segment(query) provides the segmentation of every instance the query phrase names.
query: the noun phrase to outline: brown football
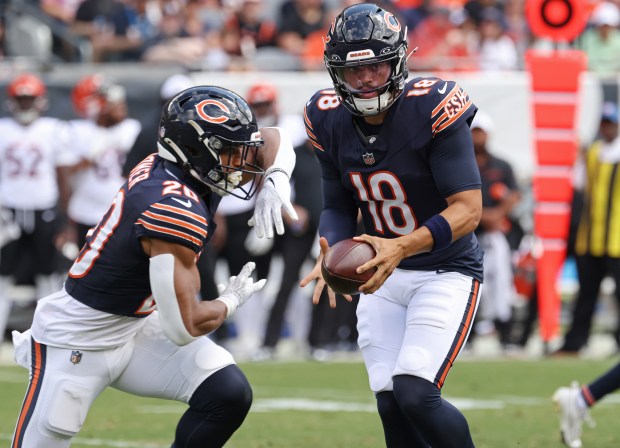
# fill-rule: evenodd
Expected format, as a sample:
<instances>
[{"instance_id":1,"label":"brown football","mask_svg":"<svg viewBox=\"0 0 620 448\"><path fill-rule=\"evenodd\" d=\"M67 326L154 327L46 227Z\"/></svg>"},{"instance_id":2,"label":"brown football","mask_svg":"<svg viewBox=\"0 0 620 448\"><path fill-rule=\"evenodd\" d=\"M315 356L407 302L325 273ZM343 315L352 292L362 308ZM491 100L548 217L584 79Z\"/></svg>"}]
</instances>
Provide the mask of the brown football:
<instances>
[{"instance_id":1,"label":"brown football","mask_svg":"<svg viewBox=\"0 0 620 448\"><path fill-rule=\"evenodd\" d=\"M322 262L322 275L328 286L337 293L350 295L355 294L359 294L359 287L368 281L376 271L376 267L359 274L355 271L359 266L374 258L376 254L374 248L368 243L351 239L347 239L339 242L330 247L325 256Z\"/></svg>"}]
</instances>

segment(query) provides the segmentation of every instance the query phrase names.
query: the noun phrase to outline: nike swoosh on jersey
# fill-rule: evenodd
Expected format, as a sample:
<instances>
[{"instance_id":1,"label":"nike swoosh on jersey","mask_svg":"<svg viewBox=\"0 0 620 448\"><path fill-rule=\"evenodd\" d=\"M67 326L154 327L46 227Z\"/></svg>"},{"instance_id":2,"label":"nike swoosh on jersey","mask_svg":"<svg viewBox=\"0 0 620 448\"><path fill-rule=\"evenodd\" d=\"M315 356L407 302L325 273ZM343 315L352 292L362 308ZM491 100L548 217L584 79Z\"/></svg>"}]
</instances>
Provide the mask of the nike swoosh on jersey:
<instances>
[{"instance_id":1,"label":"nike swoosh on jersey","mask_svg":"<svg viewBox=\"0 0 620 448\"><path fill-rule=\"evenodd\" d=\"M445 94L447 86L447 82L443 84L445 85L440 89L438 89L438 92L441 94Z\"/></svg>"},{"instance_id":2,"label":"nike swoosh on jersey","mask_svg":"<svg viewBox=\"0 0 620 448\"><path fill-rule=\"evenodd\" d=\"M183 205L188 208L191 208L192 205L190 200L188 199L185 201L182 200L178 198L174 198L173 196L172 200L174 200L182 205Z\"/></svg>"}]
</instances>

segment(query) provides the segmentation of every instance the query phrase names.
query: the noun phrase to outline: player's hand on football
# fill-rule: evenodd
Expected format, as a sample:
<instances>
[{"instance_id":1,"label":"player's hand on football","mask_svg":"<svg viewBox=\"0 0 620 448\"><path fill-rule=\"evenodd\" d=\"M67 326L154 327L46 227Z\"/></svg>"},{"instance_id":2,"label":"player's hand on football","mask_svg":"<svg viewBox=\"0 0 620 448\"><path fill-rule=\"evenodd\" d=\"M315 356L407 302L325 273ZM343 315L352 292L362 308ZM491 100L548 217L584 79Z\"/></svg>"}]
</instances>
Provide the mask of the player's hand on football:
<instances>
[{"instance_id":1,"label":"player's hand on football","mask_svg":"<svg viewBox=\"0 0 620 448\"><path fill-rule=\"evenodd\" d=\"M248 225L256 228L256 235L260 238L274 238L274 226L278 235L284 234L284 225L282 215L282 207L292 219L297 220L297 215L290 199L291 189L288 176L283 171L275 171L268 175L262 187L257 196L253 217L248 221Z\"/></svg>"},{"instance_id":2,"label":"player's hand on football","mask_svg":"<svg viewBox=\"0 0 620 448\"><path fill-rule=\"evenodd\" d=\"M304 287L314 280L317 280L314 290L312 300L313 304L318 304L324 288L327 288L327 292L331 309L336 307L336 293L328 286L323 278L321 271L321 264L329 247L328 240L322 237L319 240L320 248L321 252L314 267L310 273L300 281L300 286ZM351 302L353 298L349 295L342 295L347 301Z\"/></svg>"},{"instance_id":3,"label":"player's hand on football","mask_svg":"<svg viewBox=\"0 0 620 448\"><path fill-rule=\"evenodd\" d=\"M372 245L377 255L371 260L358 267L357 272L362 273L373 267L377 267L377 270L370 280L360 287L360 291L365 294L373 293L379 289L395 269L403 258L404 254L402 246L397 239L387 239L364 234L353 238L355 240L364 241Z\"/></svg>"}]
</instances>

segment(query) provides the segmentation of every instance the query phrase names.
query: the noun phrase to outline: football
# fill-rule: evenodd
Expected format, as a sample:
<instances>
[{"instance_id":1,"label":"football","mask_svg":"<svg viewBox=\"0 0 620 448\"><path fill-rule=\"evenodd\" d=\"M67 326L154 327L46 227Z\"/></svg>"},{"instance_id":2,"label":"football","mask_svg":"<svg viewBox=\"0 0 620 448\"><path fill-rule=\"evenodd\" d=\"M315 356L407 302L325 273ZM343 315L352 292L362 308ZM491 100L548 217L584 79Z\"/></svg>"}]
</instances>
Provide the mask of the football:
<instances>
[{"instance_id":1,"label":"football","mask_svg":"<svg viewBox=\"0 0 620 448\"><path fill-rule=\"evenodd\" d=\"M329 287L337 293L350 295L355 294L360 294L358 288L369 280L376 271L376 267L360 274L355 271L359 266L374 258L376 254L374 248L368 243L351 239L347 239L339 242L330 247L325 256L322 262L321 269L323 278Z\"/></svg>"}]
</instances>

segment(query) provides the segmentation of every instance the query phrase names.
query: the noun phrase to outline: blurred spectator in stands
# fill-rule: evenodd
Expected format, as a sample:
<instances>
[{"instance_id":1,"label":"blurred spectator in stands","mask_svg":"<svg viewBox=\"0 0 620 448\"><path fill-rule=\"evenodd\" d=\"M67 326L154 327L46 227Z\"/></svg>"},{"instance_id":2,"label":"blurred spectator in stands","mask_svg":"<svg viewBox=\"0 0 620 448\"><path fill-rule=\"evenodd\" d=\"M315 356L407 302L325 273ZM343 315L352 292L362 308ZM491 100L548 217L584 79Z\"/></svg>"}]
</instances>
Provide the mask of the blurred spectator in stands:
<instances>
[{"instance_id":1,"label":"blurred spectator in stands","mask_svg":"<svg viewBox=\"0 0 620 448\"><path fill-rule=\"evenodd\" d=\"M484 252L484 272L485 286L483 290L478 315L478 326L482 321L492 322L501 345L505 348L510 343L510 324L515 296L512 268L512 253L507 237L512 227L511 212L521 197L510 163L497 157L490 152L488 142L493 130L492 118L479 110L471 125L472 139L477 163L480 171L482 184L482 216L476 235Z\"/></svg>"},{"instance_id":2,"label":"blurred spectator in stands","mask_svg":"<svg viewBox=\"0 0 620 448\"><path fill-rule=\"evenodd\" d=\"M141 46L143 42L139 34L132 25L130 19L136 15L135 9L130 5L117 0L84 0L77 9L71 30L76 34L88 38L93 46L93 62L106 62L124 60L124 52L135 50Z\"/></svg>"},{"instance_id":3,"label":"blurred spectator in stands","mask_svg":"<svg viewBox=\"0 0 620 448\"><path fill-rule=\"evenodd\" d=\"M277 34L277 30L275 22L265 17L264 10L264 4L262 0L241 0L239 6L231 14L226 21L222 31L222 47L228 54L250 60L255 56L257 49L265 47L274 47L278 44L276 40Z\"/></svg>"},{"instance_id":4,"label":"blurred spectator in stands","mask_svg":"<svg viewBox=\"0 0 620 448\"><path fill-rule=\"evenodd\" d=\"M525 16L525 0L507 0L504 4L504 16L507 27L506 32L507 36L511 38L515 44L519 56L519 60L523 60L523 56L530 45L531 36L530 33L529 25Z\"/></svg>"},{"instance_id":5,"label":"blurred spectator in stands","mask_svg":"<svg viewBox=\"0 0 620 448\"><path fill-rule=\"evenodd\" d=\"M327 6L323 0L285 0L280 7L278 22L278 44L280 48L293 55L301 56L304 50L304 40L311 32L323 29L327 13Z\"/></svg>"},{"instance_id":6,"label":"blurred spectator in stands","mask_svg":"<svg viewBox=\"0 0 620 448\"><path fill-rule=\"evenodd\" d=\"M576 190L583 190L583 204L575 239L575 252L579 285L579 289L572 312L572 319L562 345L556 354L561 355L576 355L588 342L595 308L600 292L600 286L604 277L609 276L613 278L616 285L615 294L617 302L620 305L620 243L617 226L620 221L620 184L617 180L617 173L620 168L619 114L617 104L609 102L604 104L601 117L599 138L595 140L576 166L574 185ZM617 328L614 335L620 349L620 319L616 321ZM620 306L618 310L620 318Z\"/></svg>"},{"instance_id":7,"label":"blurred spectator in stands","mask_svg":"<svg viewBox=\"0 0 620 448\"><path fill-rule=\"evenodd\" d=\"M127 177L132 169L147 156L152 153L157 152L157 141L158 137L161 113L161 109L167 101L180 92L194 85L194 83L187 75L179 73L167 77L161 85L159 91L161 107L150 110L147 117L143 120L141 129L132 147L127 156L123 169L123 176Z\"/></svg>"},{"instance_id":8,"label":"blurred spectator in stands","mask_svg":"<svg viewBox=\"0 0 620 448\"><path fill-rule=\"evenodd\" d=\"M40 0L40 6L42 11L49 16L66 25L70 25L74 22L77 9L84 0Z\"/></svg>"},{"instance_id":9,"label":"blurred spectator in stands","mask_svg":"<svg viewBox=\"0 0 620 448\"><path fill-rule=\"evenodd\" d=\"M620 11L617 4L607 1L603 1L596 6L591 16L590 21L592 27L586 30L578 41L578 46L588 55L588 70L596 73L603 77L616 77L620 71L620 31L618 28L620 25Z\"/></svg>"},{"instance_id":10,"label":"blurred spectator in stands","mask_svg":"<svg viewBox=\"0 0 620 448\"><path fill-rule=\"evenodd\" d=\"M173 2L165 5L159 27L159 32L157 37L149 48L143 53L142 60L148 62L167 62L178 63L188 67L198 67L207 70L219 70L227 68L230 62L227 54L222 50L219 29L216 33L212 30L204 31L204 25L198 27L196 22L188 18L191 12L193 16L201 17L200 8L186 10L183 6Z\"/></svg>"},{"instance_id":11,"label":"blurred spectator in stands","mask_svg":"<svg viewBox=\"0 0 620 448\"><path fill-rule=\"evenodd\" d=\"M301 55L302 59L302 66L304 70L311 71L322 69L324 68L324 40L330 26L341 10L359 2L356 0L341 0L338 7L328 10L324 17L323 27L308 34L304 40L304 44L303 51ZM376 4L380 5L380 2Z\"/></svg>"},{"instance_id":12,"label":"blurred spectator in stands","mask_svg":"<svg viewBox=\"0 0 620 448\"><path fill-rule=\"evenodd\" d=\"M472 44L469 18L461 11L452 11L446 7L432 6L428 14L410 35L409 39L413 48L419 47L409 62L411 68L418 71L429 70L435 70L475 69L475 49Z\"/></svg>"},{"instance_id":13,"label":"blurred spectator in stands","mask_svg":"<svg viewBox=\"0 0 620 448\"><path fill-rule=\"evenodd\" d=\"M512 40L507 34L507 25L504 17L502 11L494 7L490 7L482 10L479 27L480 37L480 45L479 49L480 57L480 69L487 72L495 71L518 70L518 56L516 46Z\"/></svg>"},{"instance_id":14,"label":"blurred spectator in stands","mask_svg":"<svg viewBox=\"0 0 620 448\"><path fill-rule=\"evenodd\" d=\"M57 235L62 230L68 193L65 174L61 167L74 163L74 159L68 149L66 138L66 126L58 119L40 116L47 107L46 87L40 78L32 74L22 74L13 79L8 86L6 105L12 117L0 119L0 212L8 222L0 222L4 245L0 244L0 343L3 339L12 304L12 298L9 294L11 284L29 284L33 281L36 286L36 294L33 299L43 297L55 291L60 285L60 281L54 275L57 271L58 254L54 243ZM8 238L5 233L9 225L12 231Z\"/></svg>"},{"instance_id":15,"label":"blurred spectator in stands","mask_svg":"<svg viewBox=\"0 0 620 448\"><path fill-rule=\"evenodd\" d=\"M472 19L476 26L479 26L482 20L483 12L486 8L498 8L503 14L504 8L503 10L504 1L498 0L470 0L465 3L464 7L468 14L471 19Z\"/></svg>"},{"instance_id":16,"label":"blurred spectator in stands","mask_svg":"<svg viewBox=\"0 0 620 448\"><path fill-rule=\"evenodd\" d=\"M78 81L72 90L71 97L75 111L82 119L72 120L70 124L71 149L80 157L80 162L73 167L72 192L68 208L68 216L76 224L78 248L83 246L89 229L97 224L107 211L112 200L125 179L122 175L122 169L126 156L140 131L140 123L132 118L128 118L124 87L111 81L100 74L86 76Z\"/></svg>"}]
</instances>

